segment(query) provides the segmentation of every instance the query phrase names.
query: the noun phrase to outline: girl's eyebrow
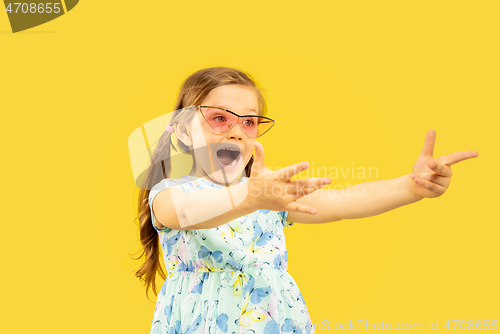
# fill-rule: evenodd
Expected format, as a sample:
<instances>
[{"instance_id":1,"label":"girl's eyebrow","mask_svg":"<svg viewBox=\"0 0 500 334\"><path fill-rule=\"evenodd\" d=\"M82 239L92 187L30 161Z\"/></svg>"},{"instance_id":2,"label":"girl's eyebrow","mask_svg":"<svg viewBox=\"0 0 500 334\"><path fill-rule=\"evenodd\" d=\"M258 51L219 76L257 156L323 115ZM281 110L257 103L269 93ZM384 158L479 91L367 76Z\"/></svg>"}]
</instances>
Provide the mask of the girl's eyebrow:
<instances>
[{"instance_id":1,"label":"girl's eyebrow","mask_svg":"<svg viewBox=\"0 0 500 334\"><path fill-rule=\"evenodd\" d=\"M216 104L213 104L212 106L221 108L229 110L234 112L235 111L231 110L231 108L228 108L224 106ZM257 115L255 109L245 109L248 110L250 112L254 112L255 114L256 115Z\"/></svg>"}]
</instances>

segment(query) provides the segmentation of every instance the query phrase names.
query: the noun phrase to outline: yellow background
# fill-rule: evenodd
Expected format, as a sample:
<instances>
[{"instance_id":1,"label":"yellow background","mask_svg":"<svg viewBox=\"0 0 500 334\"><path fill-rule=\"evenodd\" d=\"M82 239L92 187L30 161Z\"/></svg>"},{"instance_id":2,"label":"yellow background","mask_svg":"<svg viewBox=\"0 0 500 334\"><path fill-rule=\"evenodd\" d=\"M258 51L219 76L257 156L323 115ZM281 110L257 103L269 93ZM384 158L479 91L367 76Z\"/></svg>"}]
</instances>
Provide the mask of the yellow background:
<instances>
[{"instance_id":1,"label":"yellow background","mask_svg":"<svg viewBox=\"0 0 500 334\"><path fill-rule=\"evenodd\" d=\"M1 310L1 333L149 333L155 303L146 298L144 288L132 272L140 263L129 258L140 250L134 208L136 192L126 144L129 134L141 124L172 110L181 81L194 71L209 66L238 67L253 75L266 92L270 116L278 120L276 127L260 139L266 150L266 165L274 169L307 160L316 167L377 167L380 179L394 178L411 172L429 128L438 131L434 157L462 150L478 150L479 157L454 165L451 186L442 197L423 201L372 217L313 226L297 224L286 229L290 273L298 283L313 321L347 322L362 319L374 323L423 322L425 331L430 321L500 319L498 181L499 48L499 1L340 1L302 2L121 1L82 1L68 14L28 31L11 34L6 12L0 13L0 93L2 161ZM351 176L334 180L330 187L369 181Z\"/></svg>"}]
</instances>

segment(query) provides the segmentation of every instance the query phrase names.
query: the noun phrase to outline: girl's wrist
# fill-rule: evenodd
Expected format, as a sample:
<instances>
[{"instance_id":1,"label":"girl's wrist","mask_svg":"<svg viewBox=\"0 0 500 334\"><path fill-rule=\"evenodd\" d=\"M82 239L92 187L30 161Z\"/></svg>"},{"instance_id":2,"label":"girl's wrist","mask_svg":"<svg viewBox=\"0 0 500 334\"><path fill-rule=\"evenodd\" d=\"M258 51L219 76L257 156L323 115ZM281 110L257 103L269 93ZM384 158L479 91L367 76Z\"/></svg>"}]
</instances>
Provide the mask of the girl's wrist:
<instances>
[{"instance_id":1,"label":"girl's wrist","mask_svg":"<svg viewBox=\"0 0 500 334\"><path fill-rule=\"evenodd\" d=\"M241 209L249 213L255 212L259 209L259 205L258 198L250 191L248 181L246 181L234 186L228 188L228 189L233 200L233 207L241 206Z\"/></svg>"},{"instance_id":2,"label":"girl's wrist","mask_svg":"<svg viewBox=\"0 0 500 334\"><path fill-rule=\"evenodd\" d=\"M411 173L405 175L404 178L406 182L405 185L406 183L407 192L409 193L410 203L413 203L418 201L424 198L415 194L413 189L415 188L414 180L411 177Z\"/></svg>"}]
</instances>

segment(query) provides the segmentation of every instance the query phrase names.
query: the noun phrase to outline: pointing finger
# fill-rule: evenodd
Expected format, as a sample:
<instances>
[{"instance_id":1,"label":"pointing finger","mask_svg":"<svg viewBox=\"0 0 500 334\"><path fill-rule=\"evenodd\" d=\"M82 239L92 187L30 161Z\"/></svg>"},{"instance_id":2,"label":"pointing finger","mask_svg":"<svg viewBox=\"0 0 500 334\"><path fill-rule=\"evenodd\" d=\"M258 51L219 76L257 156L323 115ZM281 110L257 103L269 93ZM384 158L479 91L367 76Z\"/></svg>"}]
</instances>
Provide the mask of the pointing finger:
<instances>
[{"instance_id":1,"label":"pointing finger","mask_svg":"<svg viewBox=\"0 0 500 334\"><path fill-rule=\"evenodd\" d=\"M289 166L285 167L278 171L276 175L282 178L287 181L291 179L293 176L306 169L309 168L309 164L306 162L302 162Z\"/></svg>"},{"instance_id":2,"label":"pointing finger","mask_svg":"<svg viewBox=\"0 0 500 334\"><path fill-rule=\"evenodd\" d=\"M298 186L302 188L305 187L314 187L319 188L331 183L331 179L328 177L315 177L317 178L312 178L302 179L295 181L295 182Z\"/></svg>"},{"instance_id":3,"label":"pointing finger","mask_svg":"<svg viewBox=\"0 0 500 334\"><path fill-rule=\"evenodd\" d=\"M457 152L446 155L439 158L443 165L444 164L450 166L464 160L477 157L479 152L475 151L460 151L462 152Z\"/></svg>"}]
</instances>

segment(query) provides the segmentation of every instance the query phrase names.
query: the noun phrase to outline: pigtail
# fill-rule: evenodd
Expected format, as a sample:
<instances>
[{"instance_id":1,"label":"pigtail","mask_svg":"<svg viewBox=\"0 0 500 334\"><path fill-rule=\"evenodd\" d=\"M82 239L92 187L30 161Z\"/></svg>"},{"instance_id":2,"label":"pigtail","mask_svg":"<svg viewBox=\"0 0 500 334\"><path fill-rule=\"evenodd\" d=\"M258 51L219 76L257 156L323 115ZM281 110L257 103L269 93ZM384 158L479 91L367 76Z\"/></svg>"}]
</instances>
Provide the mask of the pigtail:
<instances>
[{"instance_id":1,"label":"pigtail","mask_svg":"<svg viewBox=\"0 0 500 334\"><path fill-rule=\"evenodd\" d=\"M151 216L151 208L149 204L149 195L152 188L163 179L169 178L171 171L171 161L169 159L172 147L176 152L177 150L172 143L172 134L166 130L159 140L159 143L154 152L151 159L151 164L139 192L138 201L138 216L134 219L139 221L139 229L140 239L143 249L142 253L133 260L138 260L144 256L144 263L135 271L135 275L141 280L146 287L146 295L149 300L148 291L151 288L156 297L158 295L158 291L156 283L156 276L158 272L162 279L166 279L165 271L161 265L160 256L161 250L159 240L158 233L153 226L153 220Z\"/></svg>"},{"instance_id":2,"label":"pigtail","mask_svg":"<svg viewBox=\"0 0 500 334\"><path fill-rule=\"evenodd\" d=\"M142 209L136 219L139 219L140 241L143 247L143 251L137 258L133 258L134 260L138 260L144 256L144 262L134 274L140 279L146 287L146 295L149 300L148 291L151 287L156 297L158 294L156 283L156 274L159 273L162 279L166 279L166 276L160 262L160 248L158 234L152 224L151 213L148 202L149 190L140 189L139 198L143 198L139 202L139 207Z\"/></svg>"}]
</instances>

